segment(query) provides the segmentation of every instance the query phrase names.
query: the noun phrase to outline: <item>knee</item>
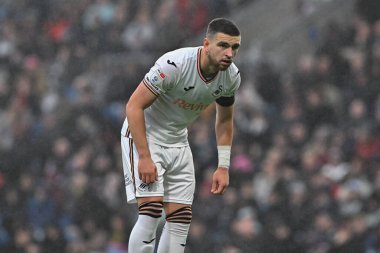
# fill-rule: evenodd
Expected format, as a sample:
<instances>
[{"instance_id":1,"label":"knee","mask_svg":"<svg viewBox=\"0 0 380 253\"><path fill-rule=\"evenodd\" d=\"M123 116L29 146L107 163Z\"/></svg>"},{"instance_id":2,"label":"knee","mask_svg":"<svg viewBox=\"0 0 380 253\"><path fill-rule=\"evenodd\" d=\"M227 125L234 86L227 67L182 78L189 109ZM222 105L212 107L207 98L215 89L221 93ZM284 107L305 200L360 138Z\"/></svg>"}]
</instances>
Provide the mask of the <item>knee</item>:
<instances>
[{"instance_id":1,"label":"knee","mask_svg":"<svg viewBox=\"0 0 380 253\"><path fill-rule=\"evenodd\" d=\"M191 206L185 206L183 207L178 209L171 213L166 216L166 221L168 222L175 223L190 224L192 219L192 211Z\"/></svg>"},{"instance_id":2,"label":"knee","mask_svg":"<svg viewBox=\"0 0 380 253\"><path fill-rule=\"evenodd\" d=\"M163 206L163 202L161 201L151 201L142 203L138 206L139 214L140 215L144 215L149 216L153 218L160 218L162 215Z\"/></svg>"}]
</instances>

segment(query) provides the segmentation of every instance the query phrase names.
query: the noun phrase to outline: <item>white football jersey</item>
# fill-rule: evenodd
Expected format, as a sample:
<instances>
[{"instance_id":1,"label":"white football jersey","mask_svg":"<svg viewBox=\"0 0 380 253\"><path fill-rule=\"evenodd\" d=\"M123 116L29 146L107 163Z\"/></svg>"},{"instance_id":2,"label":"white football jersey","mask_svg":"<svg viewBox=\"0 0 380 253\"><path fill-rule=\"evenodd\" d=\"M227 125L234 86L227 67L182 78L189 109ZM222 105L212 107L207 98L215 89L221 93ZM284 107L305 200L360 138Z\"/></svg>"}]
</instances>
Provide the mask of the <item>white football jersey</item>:
<instances>
[{"instance_id":1,"label":"white football jersey","mask_svg":"<svg viewBox=\"0 0 380 253\"><path fill-rule=\"evenodd\" d=\"M197 118L203 110L217 99L221 97L233 97L240 84L241 79L238 68L232 63L226 71L219 71L213 79L209 80L202 76L200 69L200 58L202 47L191 47L178 49L165 54L158 59L155 64L145 76L143 80L144 84L157 98L151 106L144 110L147 139L163 146L178 147L188 145L187 132L187 126ZM126 118L121 132L124 136L131 137L128 128L128 122Z\"/></svg>"}]
</instances>

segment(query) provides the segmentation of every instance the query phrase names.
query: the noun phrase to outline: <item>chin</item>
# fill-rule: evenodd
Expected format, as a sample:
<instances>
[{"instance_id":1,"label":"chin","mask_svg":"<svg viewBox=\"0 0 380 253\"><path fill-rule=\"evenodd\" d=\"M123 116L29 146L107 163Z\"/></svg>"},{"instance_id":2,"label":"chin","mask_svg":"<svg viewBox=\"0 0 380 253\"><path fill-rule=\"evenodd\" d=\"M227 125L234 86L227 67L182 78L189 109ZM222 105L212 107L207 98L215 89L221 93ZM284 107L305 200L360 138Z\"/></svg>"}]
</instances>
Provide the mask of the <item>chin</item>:
<instances>
[{"instance_id":1,"label":"chin","mask_svg":"<svg viewBox=\"0 0 380 253\"><path fill-rule=\"evenodd\" d=\"M222 66L218 69L221 71L225 71L231 66L229 65L227 66Z\"/></svg>"}]
</instances>

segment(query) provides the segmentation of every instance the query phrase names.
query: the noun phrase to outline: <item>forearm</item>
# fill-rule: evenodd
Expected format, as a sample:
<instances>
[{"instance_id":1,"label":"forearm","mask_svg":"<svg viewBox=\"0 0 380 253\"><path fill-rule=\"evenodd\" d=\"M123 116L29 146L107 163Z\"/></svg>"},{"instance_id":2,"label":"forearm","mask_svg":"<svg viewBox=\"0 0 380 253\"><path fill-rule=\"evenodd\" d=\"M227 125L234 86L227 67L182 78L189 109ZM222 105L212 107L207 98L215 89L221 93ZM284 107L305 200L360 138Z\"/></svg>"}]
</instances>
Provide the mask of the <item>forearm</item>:
<instances>
[{"instance_id":1,"label":"forearm","mask_svg":"<svg viewBox=\"0 0 380 253\"><path fill-rule=\"evenodd\" d=\"M228 121L226 122L217 122L215 126L216 137L217 145L219 146L223 146L227 145L231 146L232 145L233 137L233 123L232 121Z\"/></svg>"},{"instance_id":2,"label":"forearm","mask_svg":"<svg viewBox=\"0 0 380 253\"><path fill-rule=\"evenodd\" d=\"M135 145L138 153L140 157L149 156L150 156L150 153L149 148L147 142L146 131L144 113L144 109L142 108L138 108L138 107L127 104L126 108L126 112L130 131Z\"/></svg>"},{"instance_id":3,"label":"forearm","mask_svg":"<svg viewBox=\"0 0 380 253\"><path fill-rule=\"evenodd\" d=\"M216 141L218 146L230 145L231 146L232 145L234 128L232 114L233 116L233 110L226 111L229 113L223 113L225 114L218 113L216 119L215 123L215 127Z\"/></svg>"},{"instance_id":4,"label":"forearm","mask_svg":"<svg viewBox=\"0 0 380 253\"><path fill-rule=\"evenodd\" d=\"M233 139L233 132L234 128L233 123L233 110L234 110L233 106L227 107L221 106L217 106L217 114L215 124L216 140L217 144L218 156L218 168L226 168L228 169L230 165L231 147Z\"/></svg>"}]
</instances>

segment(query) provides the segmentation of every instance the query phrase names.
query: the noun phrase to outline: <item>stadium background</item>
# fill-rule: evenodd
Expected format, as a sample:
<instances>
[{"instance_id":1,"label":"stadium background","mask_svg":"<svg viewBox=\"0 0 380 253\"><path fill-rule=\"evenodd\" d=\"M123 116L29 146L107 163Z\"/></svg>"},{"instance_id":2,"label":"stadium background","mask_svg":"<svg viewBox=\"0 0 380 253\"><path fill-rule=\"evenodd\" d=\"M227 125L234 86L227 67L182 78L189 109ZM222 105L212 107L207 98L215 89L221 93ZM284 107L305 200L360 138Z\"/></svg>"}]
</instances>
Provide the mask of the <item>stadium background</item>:
<instances>
[{"instance_id":1,"label":"stadium background","mask_svg":"<svg viewBox=\"0 0 380 253\"><path fill-rule=\"evenodd\" d=\"M236 20L243 33L243 46L237 60L243 82L237 98L236 119L236 134L231 167L231 186L222 198L210 195L210 174L217 163L213 130L213 108L208 109L189 130L197 171L197 189L191 229L186 253L218 252L223 253L380 253L380 2L373 0L276 0L209 0L205 1L169 0L150 1L116 0L0 0L0 253L126 253L128 235L136 218L136 209L125 202L120 155L119 133L124 115L123 109L128 97L156 58L165 51L181 46L201 45L205 25L214 17L227 16Z\"/></svg>"}]
</instances>

